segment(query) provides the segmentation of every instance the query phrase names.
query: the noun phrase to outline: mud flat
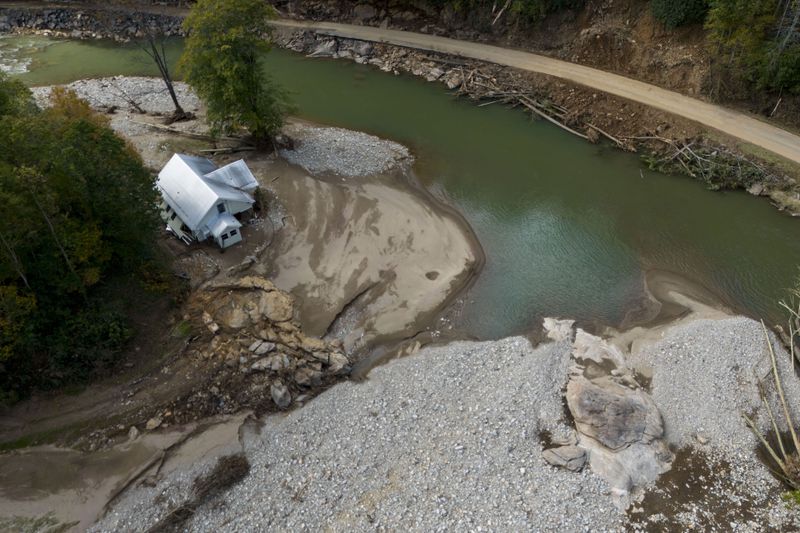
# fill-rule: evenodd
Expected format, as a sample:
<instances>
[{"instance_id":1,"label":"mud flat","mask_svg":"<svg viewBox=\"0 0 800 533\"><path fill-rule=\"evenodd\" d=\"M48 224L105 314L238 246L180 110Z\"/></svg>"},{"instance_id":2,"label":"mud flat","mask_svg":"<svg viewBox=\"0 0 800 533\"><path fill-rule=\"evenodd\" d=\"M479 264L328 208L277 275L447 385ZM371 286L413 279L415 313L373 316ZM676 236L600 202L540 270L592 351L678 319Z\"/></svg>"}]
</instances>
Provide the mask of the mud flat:
<instances>
[{"instance_id":1,"label":"mud flat","mask_svg":"<svg viewBox=\"0 0 800 533\"><path fill-rule=\"evenodd\" d=\"M281 161L270 162L268 174L279 176L268 188L286 214L279 223L284 224L256 270L264 270L279 288L291 292L299 303L299 318L305 329L314 335L330 335L342 338L349 353L381 341L406 337L425 329L437 312L470 281L482 262L482 252L468 227L458 216L410 186L397 174L347 180L319 180Z\"/></svg>"},{"instance_id":2,"label":"mud flat","mask_svg":"<svg viewBox=\"0 0 800 533\"><path fill-rule=\"evenodd\" d=\"M74 450L49 446L34 447L0 456L0 529L7 531L42 531L58 530L59 524L80 530L86 529L102 515L106 506L133 481L142 481L147 475L172 473L224 453L234 453L239 450L238 431L247 415L246 413L239 416L213 420L143 435L133 434L129 440L111 448L96 453L84 453Z\"/></svg>"}]
</instances>

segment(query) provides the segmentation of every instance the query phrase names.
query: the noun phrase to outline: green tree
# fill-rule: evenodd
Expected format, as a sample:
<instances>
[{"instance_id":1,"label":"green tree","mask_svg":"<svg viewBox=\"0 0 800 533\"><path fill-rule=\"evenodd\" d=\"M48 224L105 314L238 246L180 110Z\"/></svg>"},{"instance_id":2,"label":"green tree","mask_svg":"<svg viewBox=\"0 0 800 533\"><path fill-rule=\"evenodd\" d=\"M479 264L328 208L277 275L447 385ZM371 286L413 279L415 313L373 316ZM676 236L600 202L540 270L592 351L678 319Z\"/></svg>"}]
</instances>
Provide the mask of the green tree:
<instances>
[{"instance_id":1,"label":"green tree","mask_svg":"<svg viewBox=\"0 0 800 533\"><path fill-rule=\"evenodd\" d=\"M793 93L800 93L800 32L798 28L800 17L800 2L796 0L712 0L706 23L710 45L725 69L725 74L759 89L777 92L787 91Z\"/></svg>"},{"instance_id":2,"label":"green tree","mask_svg":"<svg viewBox=\"0 0 800 533\"><path fill-rule=\"evenodd\" d=\"M684 25L703 22L708 9L708 0L651 0L651 6L654 17L669 28L673 28Z\"/></svg>"},{"instance_id":3,"label":"green tree","mask_svg":"<svg viewBox=\"0 0 800 533\"><path fill-rule=\"evenodd\" d=\"M245 127L259 145L263 145L278 131L288 110L287 100L283 92L268 75L262 61L263 55L271 49L269 20L275 17L275 11L264 0L198 0L183 24L187 36L179 67L185 78L205 103L213 133L231 133Z\"/></svg>"},{"instance_id":4,"label":"green tree","mask_svg":"<svg viewBox=\"0 0 800 533\"><path fill-rule=\"evenodd\" d=\"M154 177L145 169L139 156L109 128L107 118L94 114L87 104L68 91L54 90L51 107L41 111L33 103L28 89L0 74L0 197L4 215L0 220L0 401L11 401L33 387L49 387L88 377L98 366L111 362L129 334L123 314L108 309L113 306L99 293L103 283L116 276L130 277L152 256L158 223Z\"/></svg>"}]
</instances>

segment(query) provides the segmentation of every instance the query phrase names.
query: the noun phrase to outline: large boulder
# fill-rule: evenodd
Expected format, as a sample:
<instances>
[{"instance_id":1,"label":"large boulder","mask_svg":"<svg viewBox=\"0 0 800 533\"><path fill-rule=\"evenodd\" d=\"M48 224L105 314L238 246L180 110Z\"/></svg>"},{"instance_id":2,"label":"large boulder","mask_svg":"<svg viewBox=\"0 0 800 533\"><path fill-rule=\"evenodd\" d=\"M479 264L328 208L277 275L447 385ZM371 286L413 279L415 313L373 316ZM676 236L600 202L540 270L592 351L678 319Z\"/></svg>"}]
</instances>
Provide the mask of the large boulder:
<instances>
[{"instance_id":1,"label":"large boulder","mask_svg":"<svg viewBox=\"0 0 800 533\"><path fill-rule=\"evenodd\" d=\"M643 390L632 390L606 378L590 381L582 376L571 379L567 387L567 402L579 433L594 439L611 450L618 450L636 443L648 443L663 436L664 431L660 413L652 399Z\"/></svg>"}]
</instances>

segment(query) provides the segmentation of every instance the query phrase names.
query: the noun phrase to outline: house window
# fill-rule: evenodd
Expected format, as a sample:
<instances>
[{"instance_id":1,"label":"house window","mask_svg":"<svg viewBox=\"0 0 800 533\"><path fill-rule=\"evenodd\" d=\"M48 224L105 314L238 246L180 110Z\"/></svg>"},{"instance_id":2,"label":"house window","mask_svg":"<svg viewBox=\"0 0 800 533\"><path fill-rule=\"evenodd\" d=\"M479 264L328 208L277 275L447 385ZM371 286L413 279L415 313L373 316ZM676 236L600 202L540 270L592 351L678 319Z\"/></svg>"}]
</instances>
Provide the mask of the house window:
<instances>
[{"instance_id":1,"label":"house window","mask_svg":"<svg viewBox=\"0 0 800 533\"><path fill-rule=\"evenodd\" d=\"M177 213L173 213L170 218L170 220L175 220L176 216L177 218Z\"/></svg>"},{"instance_id":2,"label":"house window","mask_svg":"<svg viewBox=\"0 0 800 533\"><path fill-rule=\"evenodd\" d=\"M225 206L222 202L221 204L218 204L217 207L219 213L224 213L225 211Z\"/></svg>"},{"instance_id":3,"label":"house window","mask_svg":"<svg viewBox=\"0 0 800 533\"><path fill-rule=\"evenodd\" d=\"M233 229L235 230L231 230L230 233L231 236L235 236L237 234L237 230Z\"/></svg>"},{"instance_id":4,"label":"house window","mask_svg":"<svg viewBox=\"0 0 800 533\"><path fill-rule=\"evenodd\" d=\"M222 238L223 242L224 241L229 238L228 234L222 234L221 238Z\"/></svg>"}]
</instances>

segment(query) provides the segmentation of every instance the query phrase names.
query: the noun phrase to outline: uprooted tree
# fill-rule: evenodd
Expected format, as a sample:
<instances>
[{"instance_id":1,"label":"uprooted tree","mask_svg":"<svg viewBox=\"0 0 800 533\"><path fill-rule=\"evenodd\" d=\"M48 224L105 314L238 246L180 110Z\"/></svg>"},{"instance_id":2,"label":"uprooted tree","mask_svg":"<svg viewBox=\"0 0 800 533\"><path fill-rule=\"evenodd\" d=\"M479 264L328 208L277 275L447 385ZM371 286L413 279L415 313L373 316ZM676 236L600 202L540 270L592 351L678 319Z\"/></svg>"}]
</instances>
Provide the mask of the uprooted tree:
<instances>
[{"instance_id":1,"label":"uprooted tree","mask_svg":"<svg viewBox=\"0 0 800 533\"><path fill-rule=\"evenodd\" d=\"M183 24L186 34L185 49L179 66L185 78L204 102L213 134L233 134L243 129L247 129L257 145L265 146L279 130L289 107L284 93L270 78L261 59L271 48L269 21L275 16L274 9L262 0L198 0Z\"/></svg>"}]
</instances>

